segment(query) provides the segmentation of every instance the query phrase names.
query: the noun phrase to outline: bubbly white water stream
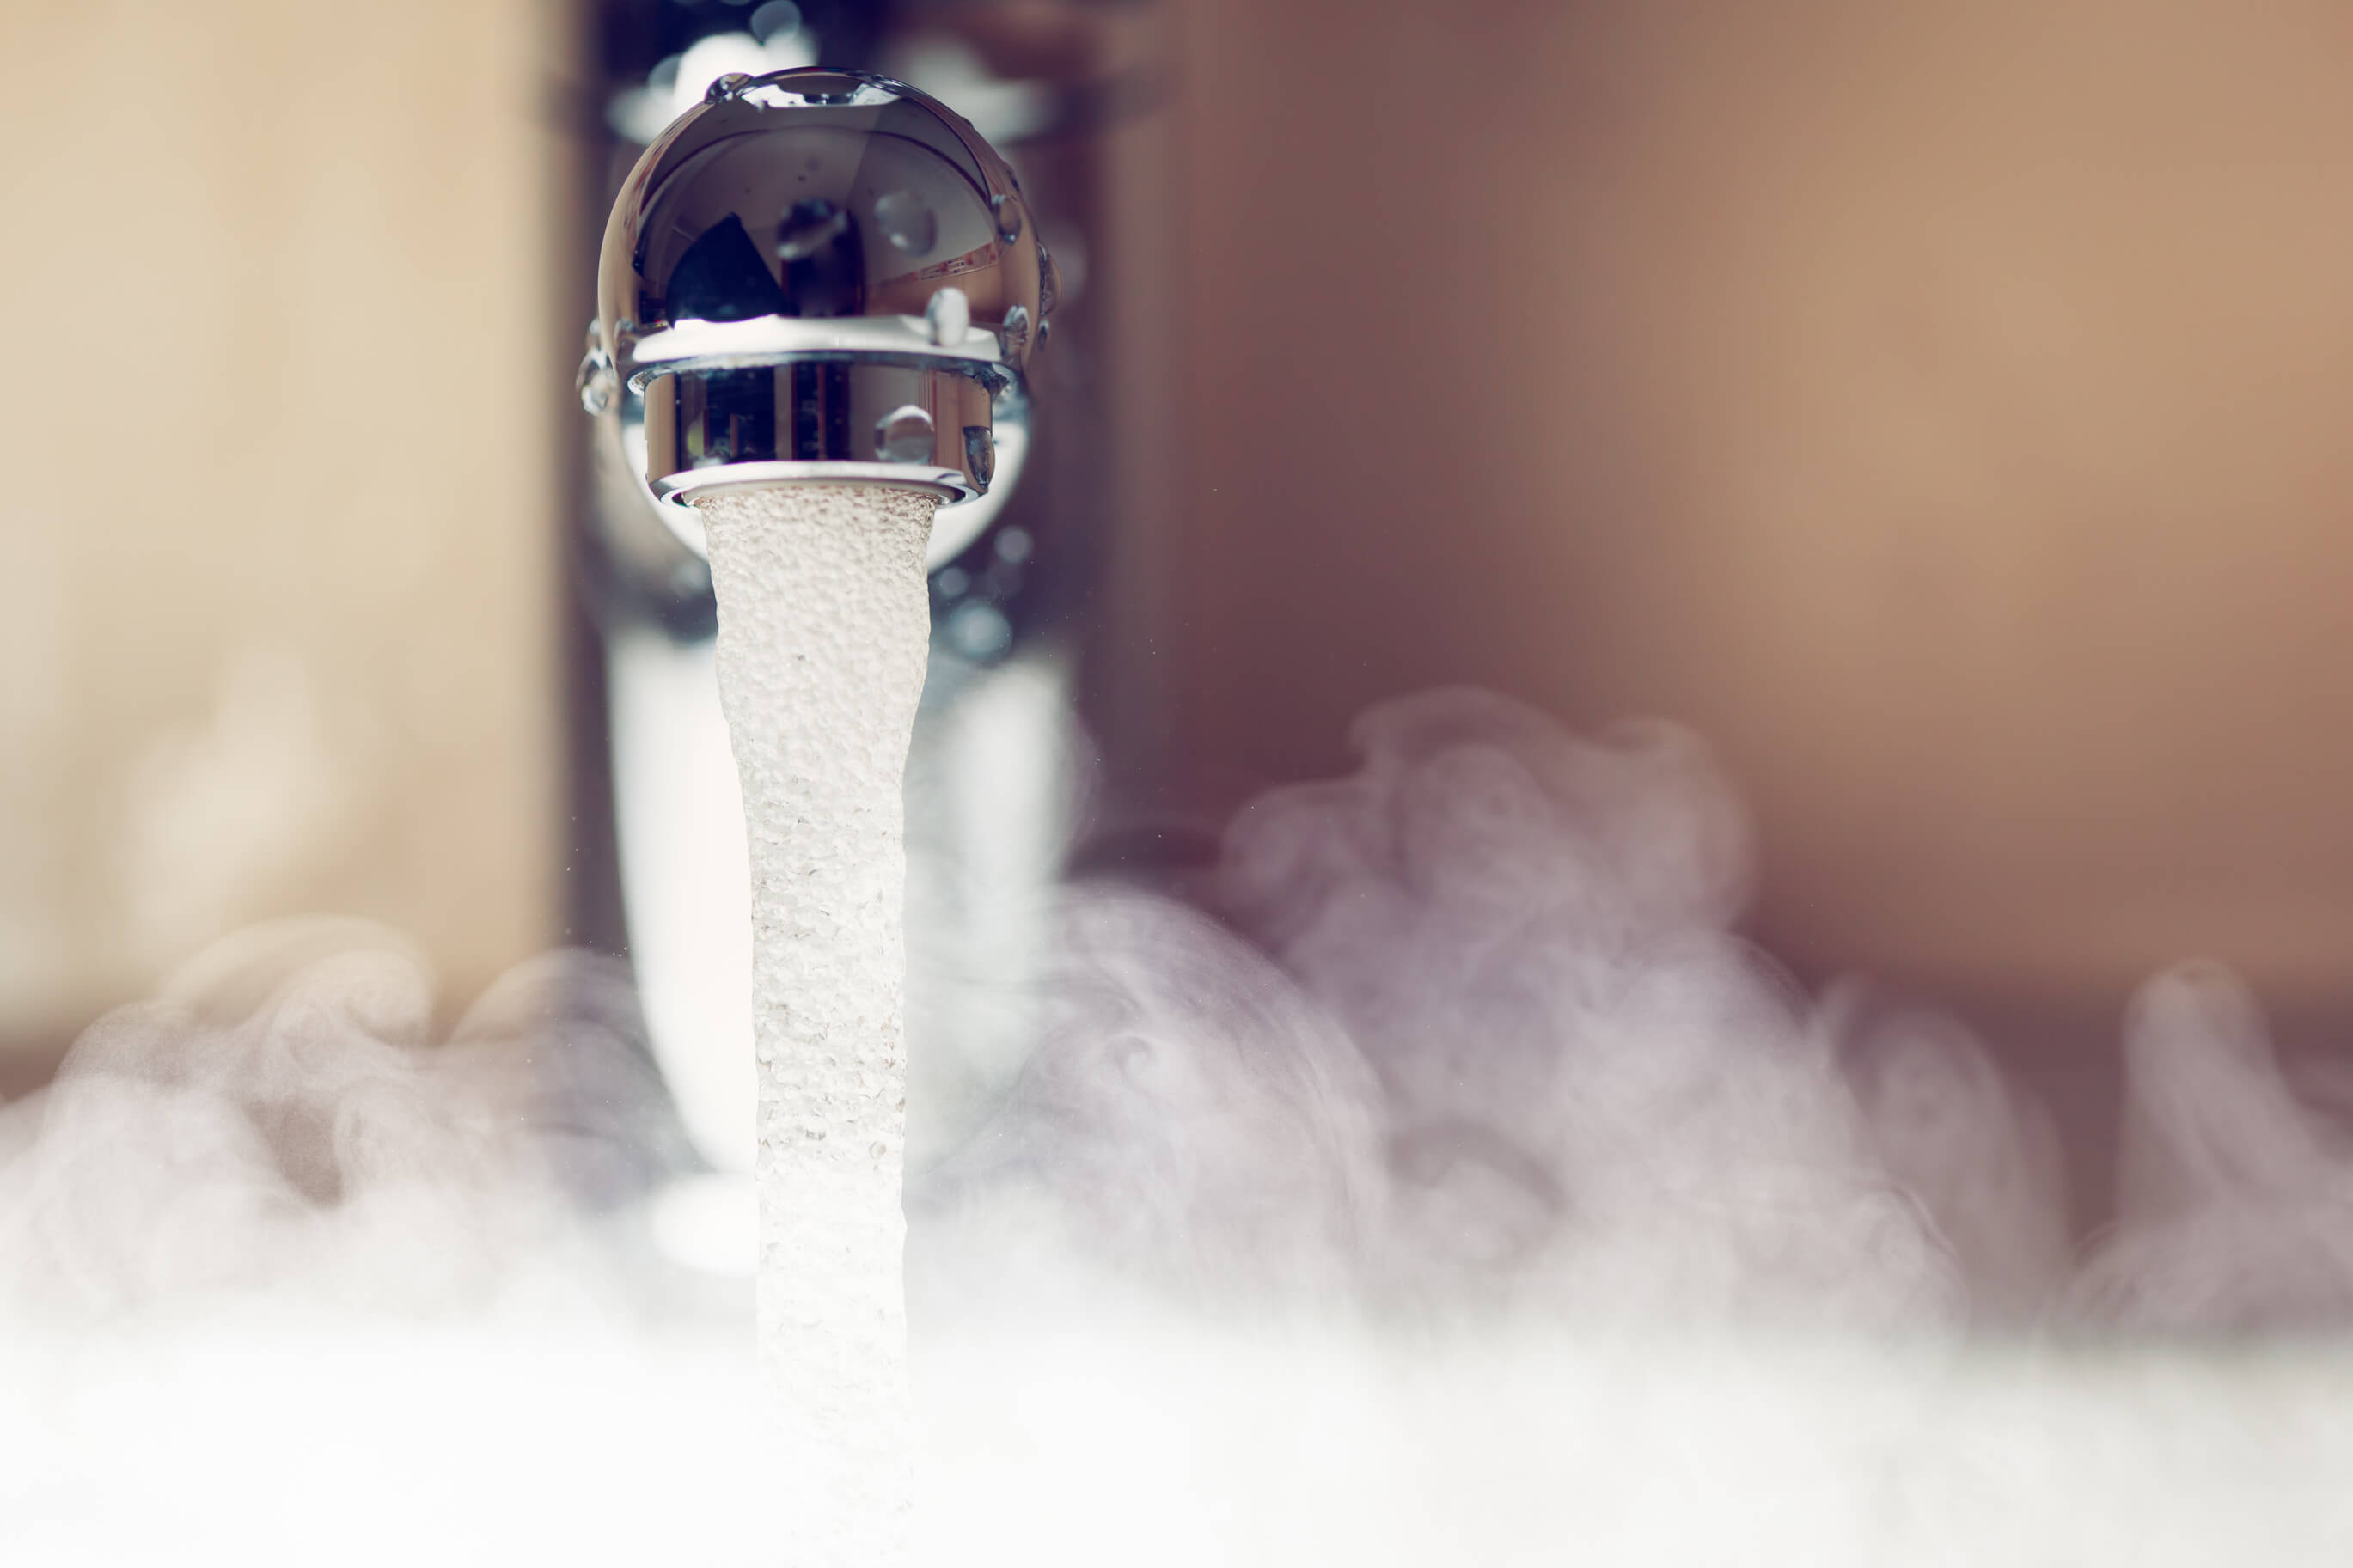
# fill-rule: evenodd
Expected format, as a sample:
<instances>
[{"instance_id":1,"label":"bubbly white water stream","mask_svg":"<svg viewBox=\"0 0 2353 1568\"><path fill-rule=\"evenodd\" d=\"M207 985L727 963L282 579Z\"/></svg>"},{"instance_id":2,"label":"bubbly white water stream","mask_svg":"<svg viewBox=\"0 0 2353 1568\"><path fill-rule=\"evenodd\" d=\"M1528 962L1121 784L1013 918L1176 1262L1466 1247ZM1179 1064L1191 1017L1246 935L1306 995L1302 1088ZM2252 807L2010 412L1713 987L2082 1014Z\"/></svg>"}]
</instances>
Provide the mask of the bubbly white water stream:
<instances>
[{"instance_id":1,"label":"bubbly white water stream","mask_svg":"<svg viewBox=\"0 0 2353 1568\"><path fill-rule=\"evenodd\" d=\"M903 772L923 679L930 625L923 561L935 500L906 490L831 486L727 492L702 500L719 605L717 674L739 770L751 849L758 1070L759 1335L763 1363L776 1390L782 1433L776 1510L784 1561L807 1565L871 1564L903 1557L910 1495L902 1194L905 1121Z\"/></svg>"}]
</instances>

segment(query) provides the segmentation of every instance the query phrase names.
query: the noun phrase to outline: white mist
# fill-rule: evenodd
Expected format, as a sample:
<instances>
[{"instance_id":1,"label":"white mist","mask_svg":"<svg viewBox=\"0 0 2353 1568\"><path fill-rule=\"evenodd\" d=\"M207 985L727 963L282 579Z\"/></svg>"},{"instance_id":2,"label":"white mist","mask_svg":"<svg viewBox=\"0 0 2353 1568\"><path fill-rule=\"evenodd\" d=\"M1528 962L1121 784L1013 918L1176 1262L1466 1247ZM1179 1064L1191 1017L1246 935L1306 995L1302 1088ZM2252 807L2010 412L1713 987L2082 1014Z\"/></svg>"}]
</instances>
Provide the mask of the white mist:
<instances>
[{"instance_id":1,"label":"white mist","mask_svg":"<svg viewBox=\"0 0 2353 1568\"><path fill-rule=\"evenodd\" d=\"M1212 916L1134 890L1075 890L1061 902L1037 992L988 1016L1035 1040L1015 1083L972 1138L916 1181L916 1435L908 1436L899 1293L899 758L922 669L921 510L840 491L715 517L761 910L765 1351L796 1415L792 1455L760 1436L744 1299L663 1268L638 1201L682 1166L617 973L576 954L533 963L440 1033L429 978L391 935L342 923L248 932L83 1037L55 1088L0 1110L0 1563L338 1560L729 1563L890 1562L918 1497L923 1563L1051 1564L1953 1563L2343 1564L2353 1551L2353 1149L2341 1112L2275 1052L2253 996L2211 966L2160 976L2127 1016L2118 1223L2077 1256L2046 1115L1958 1023L1852 987L1809 999L1736 938L1748 854L1736 804L1691 737L1652 728L1588 742L1492 695L1432 694L1367 714L1356 774L1261 798L1229 832ZM1005 976L934 976L933 1016L965 1031Z\"/></svg>"}]
</instances>

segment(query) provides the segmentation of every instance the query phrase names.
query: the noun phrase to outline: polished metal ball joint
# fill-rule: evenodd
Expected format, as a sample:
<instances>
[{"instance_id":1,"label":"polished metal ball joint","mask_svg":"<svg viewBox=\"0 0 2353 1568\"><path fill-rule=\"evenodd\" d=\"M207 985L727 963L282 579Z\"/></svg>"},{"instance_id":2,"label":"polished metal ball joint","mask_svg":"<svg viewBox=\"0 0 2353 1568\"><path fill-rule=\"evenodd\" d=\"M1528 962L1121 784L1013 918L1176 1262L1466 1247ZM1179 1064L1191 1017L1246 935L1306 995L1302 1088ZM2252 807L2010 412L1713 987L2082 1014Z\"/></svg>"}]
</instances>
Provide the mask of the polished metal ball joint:
<instances>
[{"instance_id":1,"label":"polished metal ball joint","mask_svg":"<svg viewBox=\"0 0 2353 1568\"><path fill-rule=\"evenodd\" d=\"M1056 272L1010 168L966 121L920 91L878 76L818 68L723 78L650 145L621 187L606 230L599 267L598 309L577 383L584 408L607 422L662 519L699 552L703 541L692 498L723 489L828 480L917 489L944 497L930 554L936 564L977 535L1015 477L1026 444L1028 359L1047 332L1057 289Z\"/></svg>"}]
</instances>

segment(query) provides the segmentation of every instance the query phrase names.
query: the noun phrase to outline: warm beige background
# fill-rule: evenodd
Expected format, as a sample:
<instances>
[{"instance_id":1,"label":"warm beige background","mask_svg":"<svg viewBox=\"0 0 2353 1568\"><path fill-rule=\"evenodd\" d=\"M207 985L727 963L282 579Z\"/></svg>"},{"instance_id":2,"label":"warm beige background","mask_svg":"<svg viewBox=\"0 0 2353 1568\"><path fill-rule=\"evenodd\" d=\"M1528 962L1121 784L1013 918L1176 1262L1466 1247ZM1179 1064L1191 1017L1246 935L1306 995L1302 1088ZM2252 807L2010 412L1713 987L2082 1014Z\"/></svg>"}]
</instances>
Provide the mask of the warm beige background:
<instances>
[{"instance_id":1,"label":"warm beige background","mask_svg":"<svg viewBox=\"0 0 2353 1568\"><path fill-rule=\"evenodd\" d=\"M1190 431L1156 591L1127 605L1129 656L1171 689L1164 755L1212 806L1264 780L1344 767L1344 725L1362 703L1435 681L1475 679L1521 693L1584 725L1638 711L1683 717L1715 739L1759 808L1768 858L1759 931L1803 965L1862 964L1950 988L2112 995L2147 967L2198 951L2238 960L2280 994L2353 994L2353 14L2340 5L2216 0L1920 6L1726 0L1694 5L1190 0L1177 134L1188 172L1159 283L1178 314Z\"/></svg>"},{"instance_id":2,"label":"warm beige background","mask_svg":"<svg viewBox=\"0 0 2353 1568\"><path fill-rule=\"evenodd\" d=\"M0 395L0 1051L38 1052L221 931L272 914L314 910L379 916L426 942L460 994L555 934L557 820L553 439L577 331L554 321L555 207L570 187L555 94L570 69L568 22L555 0L437 0L361 7L274 0L194 5L48 2L11 5L0 24L0 296L7 300L6 367Z\"/></svg>"},{"instance_id":3,"label":"warm beige background","mask_svg":"<svg viewBox=\"0 0 2353 1568\"><path fill-rule=\"evenodd\" d=\"M1758 804L1770 859L1760 931L1807 964L1862 963L1939 983L2095 992L2185 951L2219 951L2285 993L2353 990L2353 26L2341 6L2280 0L1939 6L1183 1L1181 83L1166 117L1115 135L1114 231L1098 265L1119 288L1121 531L1107 597L1103 729L1140 775L1169 763L1211 807L1261 781L1341 767L1345 719L1366 700L1437 680L1483 679L1588 724L1635 710L1683 716L1715 737ZM0 399L0 1043L55 1041L221 928L293 909L376 913L425 939L461 992L555 934L554 436L576 329L550 306L573 258L550 239L570 177L550 95L571 69L557 0L346 8L246 0L232 5L17 5L0 20L0 176L11 366Z\"/></svg>"}]
</instances>

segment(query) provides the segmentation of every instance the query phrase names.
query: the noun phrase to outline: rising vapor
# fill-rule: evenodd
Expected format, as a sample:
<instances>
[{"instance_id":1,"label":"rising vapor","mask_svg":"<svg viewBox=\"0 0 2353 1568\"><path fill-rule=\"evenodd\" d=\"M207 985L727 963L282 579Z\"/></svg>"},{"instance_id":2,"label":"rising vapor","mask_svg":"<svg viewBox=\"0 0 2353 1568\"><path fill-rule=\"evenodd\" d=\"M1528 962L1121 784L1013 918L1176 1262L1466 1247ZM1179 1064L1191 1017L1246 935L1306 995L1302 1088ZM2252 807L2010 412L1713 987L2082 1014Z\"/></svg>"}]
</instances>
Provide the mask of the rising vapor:
<instances>
[{"instance_id":1,"label":"rising vapor","mask_svg":"<svg viewBox=\"0 0 2353 1568\"><path fill-rule=\"evenodd\" d=\"M1737 931L1754 870L1746 816L1700 742L1666 725L1581 739L1507 698L1448 690L1381 705L1360 720L1351 776L1271 792L1236 815L1199 906L1106 883L1061 892L1034 996L986 1013L1036 1021L1027 1062L975 1132L910 1183L910 1273L923 1507L934 1561L1060 1563L1799 1561L1830 1565L2044 1561L2337 1563L2353 1547L2341 1477L2353 1462L2353 1138L2283 1071L2253 997L2221 970L2189 967L2153 979L2129 1011L2118 1216L2079 1244L2052 1118L1958 1020L1859 979L1810 998ZM779 1493L752 1415L749 1300L683 1280L646 1245L645 1195L690 1163L639 1043L625 977L598 960L558 953L520 970L443 1031L430 979L406 943L358 922L301 922L237 937L83 1037L51 1089L0 1111L0 1559L37 1563L104 1560L277 1520L255 1562L290 1561L361 1516L380 1521L377 1557L409 1562L461 1527L507 1558L767 1562ZM950 1047L952 987L915 1051Z\"/></svg>"}]
</instances>

